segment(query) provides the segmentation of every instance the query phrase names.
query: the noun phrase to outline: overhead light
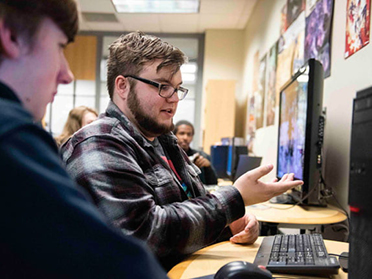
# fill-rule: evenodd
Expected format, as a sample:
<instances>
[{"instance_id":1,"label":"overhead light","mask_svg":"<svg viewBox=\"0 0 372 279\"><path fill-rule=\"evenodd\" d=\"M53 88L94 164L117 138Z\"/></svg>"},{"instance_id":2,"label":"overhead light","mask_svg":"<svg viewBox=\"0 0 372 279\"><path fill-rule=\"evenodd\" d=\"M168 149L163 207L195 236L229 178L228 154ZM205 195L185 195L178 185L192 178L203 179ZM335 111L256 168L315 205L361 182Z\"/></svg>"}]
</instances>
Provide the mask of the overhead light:
<instances>
[{"instance_id":1,"label":"overhead light","mask_svg":"<svg viewBox=\"0 0 372 279\"><path fill-rule=\"evenodd\" d=\"M200 0L112 0L117 12L120 13L198 13L199 10Z\"/></svg>"}]
</instances>

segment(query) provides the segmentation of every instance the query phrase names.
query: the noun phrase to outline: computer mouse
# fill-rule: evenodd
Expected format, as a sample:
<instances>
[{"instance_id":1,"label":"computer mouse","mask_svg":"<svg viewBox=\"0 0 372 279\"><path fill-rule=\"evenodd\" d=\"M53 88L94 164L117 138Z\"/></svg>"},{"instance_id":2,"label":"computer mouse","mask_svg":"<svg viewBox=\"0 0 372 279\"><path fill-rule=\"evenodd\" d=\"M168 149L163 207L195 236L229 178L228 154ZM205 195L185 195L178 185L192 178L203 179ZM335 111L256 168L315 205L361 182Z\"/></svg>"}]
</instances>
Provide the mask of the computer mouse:
<instances>
[{"instance_id":1,"label":"computer mouse","mask_svg":"<svg viewBox=\"0 0 372 279\"><path fill-rule=\"evenodd\" d=\"M272 274L268 270L264 270L251 263L243 261L233 261L221 267L215 275L214 278L217 279L273 279Z\"/></svg>"}]
</instances>

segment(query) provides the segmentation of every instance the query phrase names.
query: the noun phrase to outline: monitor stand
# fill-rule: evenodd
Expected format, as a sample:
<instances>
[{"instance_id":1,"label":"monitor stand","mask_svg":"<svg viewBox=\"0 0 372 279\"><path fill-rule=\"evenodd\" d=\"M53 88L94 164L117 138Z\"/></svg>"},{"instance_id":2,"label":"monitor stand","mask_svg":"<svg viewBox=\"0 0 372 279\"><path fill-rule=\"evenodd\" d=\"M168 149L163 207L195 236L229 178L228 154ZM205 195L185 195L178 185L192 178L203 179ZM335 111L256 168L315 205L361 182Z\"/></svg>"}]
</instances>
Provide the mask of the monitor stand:
<instances>
[{"instance_id":1,"label":"monitor stand","mask_svg":"<svg viewBox=\"0 0 372 279\"><path fill-rule=\"evenodd\" d=\"M293 197L290 194L284 193L280 195L272 198L268 201L271 203L276 204L296 204L296 202Z\"/></svg>"}]
</instances>

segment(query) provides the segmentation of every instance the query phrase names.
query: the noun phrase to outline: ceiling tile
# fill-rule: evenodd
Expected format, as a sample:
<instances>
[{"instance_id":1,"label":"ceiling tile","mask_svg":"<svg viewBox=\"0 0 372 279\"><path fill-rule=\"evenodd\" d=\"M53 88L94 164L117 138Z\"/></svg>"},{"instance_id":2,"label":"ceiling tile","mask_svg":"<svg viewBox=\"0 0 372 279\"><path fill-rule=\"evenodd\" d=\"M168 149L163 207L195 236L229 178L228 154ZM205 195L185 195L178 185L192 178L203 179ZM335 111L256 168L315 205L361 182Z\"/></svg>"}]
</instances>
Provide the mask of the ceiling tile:
<instances>
[{"instance_id":1,"label":"ceiling tile","mask_svg":"<svg viewBox=\"0 0 372 279\"><path fill-rule=\"evenodd\" d=\"M199 24L199 28L207 29L235 29L237 25L239 17L240 16L234 15L222 15L224 16L218 15L212 15L202 14L200 17Z\"/></svg>"},{"instance_id":2,"label":"ceiling tile","mask_svg":"<svg viewBox=\"0 0 372 279\"><path fill-rule=\"evenodd\" d=\"M79 0L82 12L107 13L114 13L120 22L119 24L105 23L107 22L97 24L86 22L81 18L80 30L99 31L118 31L116 30L126 31L141 30L145 32L170 33L204 33L206 29L244 29L254 6L257 0L201 0L200 14L127 14L120 14L116 12L110 0Z\"/></svg>"},{"instance_id":3,"label":"ceiling tile","mask_svg":"<svg viewBox=\"0 0 372 279\"><path fill-rule=\"evenodd\" d=\"M145 32L161 32L161 30L159 20L159 15L155 14L129 14L125 13L127 14L117 14L118 19L124 26L126 31L134 31L139 30Z\"/></svg>"},{"instance_id":4,"label":"ceiling tile","mask_svg":"<svg viewBox=\"0 0 372 279\"><path fill-rule=\"evenodd\" d=\"M109 13L114 13L116 12L114 7L111 1L109 0L78 0L81 10L85 12L90 12Z\"/></svg>"},{"instance_id":5,"label":"ceiling tile","mask_svg":"<svg viewBox=\"0 0 372 279\"><path fill-rule=\"evenodd\" d=\"M200 10L200 14L238 14L240 15L242 10L244 9L245 3L245 2L249 0L228 0L224 1L208 0L203 0L201 3Z\"/></svg>"},{"instance_id":6,"label":"ceiling tile","mask_svg":"<svg viewBox=\"0 0 372 279\"><path fill-rule=\"evenodd\" d=\"M182 15L182 20L179 19L181 19L179 15L171 14L173 15L163 15L159 18L161 31L164 32L169 32L173 33L177 32L182 33L196 33L198 29L198 27L199 15Z\"/></svg>"}]
</instances>

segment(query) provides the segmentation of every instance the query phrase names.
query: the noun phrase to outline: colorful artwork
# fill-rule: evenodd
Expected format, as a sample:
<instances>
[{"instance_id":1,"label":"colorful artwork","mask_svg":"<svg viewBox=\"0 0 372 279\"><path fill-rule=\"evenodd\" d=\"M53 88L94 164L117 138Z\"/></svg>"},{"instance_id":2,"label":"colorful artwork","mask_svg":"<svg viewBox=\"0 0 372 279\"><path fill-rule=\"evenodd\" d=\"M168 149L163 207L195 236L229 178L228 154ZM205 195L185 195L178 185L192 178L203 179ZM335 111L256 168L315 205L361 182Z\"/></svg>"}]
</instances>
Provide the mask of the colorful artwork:
<instances>
[{"instance_id":1,"label":"colorful artwork","mask_svg":"<svg viewBox=\"0 0 372 279\"><path fill-rule=\"evenodd\" d=\"M278 49L278 55L276 77L276 99L278 100L279 95L281 87L288 81L289 81L291 77L304 63L304 50L303 52L304 42L305 18L305 12L302 12L281 37L279 40Z\"/></svg>"},{"instance_id":2,"label":"colorful artwork","mask_svg":"<svg viewBox=\"0 0 372 279\"><path fill-rule=\"evenodd\" d=\"M346 34L345 57L346 58L350 56L362 48L369 43L370 31L370 0L347 0L347 11Z\"/></svg>"},{"instance_id":3,"label":"colorful artwork","mask_svg":"<svg viewBox=\"0 0 372 279\"><path fill-rule=\"evenodd\" d=\"M333 13L333 0L320 0L315 6L313 10L310 14L306 19L305 44L305 61L311 58L314 58L322 62L324 70L324 77L330 76L331 55L330 51L331 33L331 25Z\"/></svg>"},{"instance_id":4,"label":"colorful artwork","mask_svg":"<svg viewBox=\"0 0 372 279\"><path fill-rule=\"evenodd\" d=\"M254 95L248 97L248 108L247 135L247 141L248 149L249 153L253 153L253 150L255 135L256 128L255 123L255 99Z\"/></svg>"},{"instance_id":5,"label":"colorful artwork","mask_svg":"<svg viewBox=\"0 0 372 279\"><path fill-rule=\"evenodd\" d=\"M257 51L254 56L253 67L253 77L252 88L252 92L254 92L258 91L258 88L259 72L260 63L259 58L259 51Z\"/></svg>"},{"instance_id":6,"label":"colorful artwork","mask_svg":"<svg viewBox=\"0 0 372 279\"><path fill-rule=\"evenodd\" d=\"M284 5L281 11L281 18L280 33L281 35L286 31L288 27L287 20L287 5Z\"/></svg>"},{"instance_id":7,"label":"colorful artwork","mask_svg":"<svg viewBox=\"0 0 372 279\"><path fill-rule=\"evenodd\" d=\"M294 51L294 44L291 44L283 50L282 51L278 56L277 60L276 81L276 99L279 100L279 96L281 87L290 79L292 75L291 71L292 69L292 59Z\"/></svg>"},{"instance_id":8,"label":"colorful artwork","mask_svg":"<svg viewBox=\"0 0 372 279\"><path fill-rule=\"evenodd\" d=\"M305 30L302 30L298 35L293 43L294 45L294 49L292 67L292 75L296 73L304 64L305 63L304 58L304 36Z\"/></svg>"},{"instance_id":9,"label":"colorful artwork","mask_svg":"<svg viewBox=\"0 0 372 279\"><path fill-rule=\"evenodd\" d=\"M267 72L268 81L267 83L267 87L266 110L266 126L274 125L275 118L276 96L275 88L276 84L276 76L277 58L278 42L276 42L271 48L268 55Z\"/></svg>"},{"instance_id":10,"label":"colorful artwork","mask_svg":"<svg viewBox=\"0 0 372 279\"><path fill-rule=\"evenodd\" d=\"M309 15L315 7L315 5L318 0L306 0L306 17L309 16Z\"/></svg>"},{"instance_id":11,"label":"colorful artwork","mask_svg":"<svg viewBox=\"0 0 372 279\"><path fill-rule=\"evenodd\" d=\"M286 22L288 27L290 26L305 9L306 4L305 0L287 0L287 11Z\"/></svg>"},{"instance_id":12,"label":"colorful artwork","mask_svg":"<svg viewBox=\"0 0 372 279\"><path fill-rule=\"evenodd\" d=\"M256 129L262 128L264 124L264 106L265 100L266 78L266 54L260 61L259 72L259 76L258 91L255 92L255 113L256 125Z\"/></svg>"}]
</instances>

